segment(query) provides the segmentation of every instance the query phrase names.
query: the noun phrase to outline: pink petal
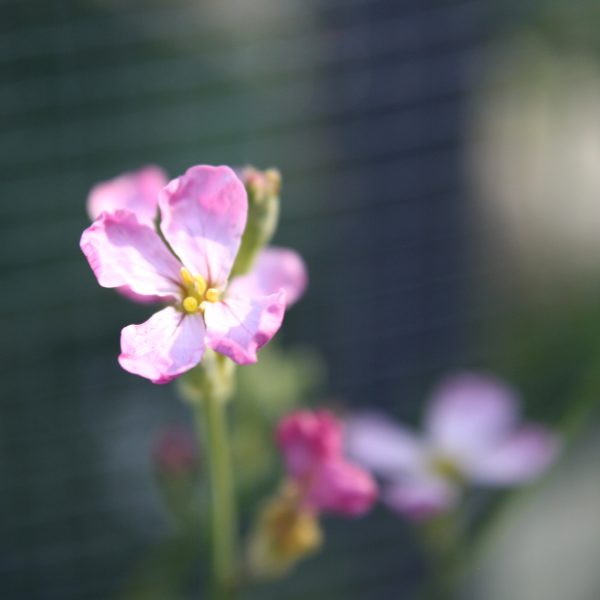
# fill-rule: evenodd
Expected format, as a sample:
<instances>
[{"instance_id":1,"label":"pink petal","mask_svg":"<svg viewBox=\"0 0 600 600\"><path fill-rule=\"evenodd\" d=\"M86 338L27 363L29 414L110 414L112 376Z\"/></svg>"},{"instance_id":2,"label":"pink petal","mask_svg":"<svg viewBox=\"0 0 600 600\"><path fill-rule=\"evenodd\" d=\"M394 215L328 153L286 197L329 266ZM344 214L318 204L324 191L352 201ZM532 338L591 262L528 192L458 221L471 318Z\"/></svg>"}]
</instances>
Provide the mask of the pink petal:
<instances>
[{"instance_id":1,"label":"pink petal","mask_svg":"<svg viewBox=\"0 0 600 600\"><path fill-rule=\"evenodd\" d=\"M127 299L138 303L145 304L149 304L153 303L160 302L161 298L160 296L148 296L139 294L135 292L127 286L119 286L121 287L115 288L117 292Z\"/></svg>"},{"instance_id":2,"label":"pink petal","mask_svg":"<svg viewBox=\"0 0 600 600\"><path fill-rule=\"evenodd\" d=\"M477 483L494 486L512 485L527 482L536 478L549 468L556 458L559 451L560 445L557 436L541 426L529 425L523 427L488 452L477 457L471 466L469 476Z\"/></svg>"},{"instance_id":3,"label":"pink petal","mask_svg":"<svg viewBox=\"0 0 600 600\"><path fill-rule=\"evenodd\" d=\"M426 427L433 446L442 453L459 461L463 459L467 460L495 444L512 430L518 417L518 403L514 392L504 384L489 377L466 373L448 379L435 391L426 418Z\"/></svg>"},{"instance_id":4,"label":"pink petal","mask_svg":"<svg viewBox=\"0 0 600 600\"><path fill-rule=\"evenodd\" d=\"M422 442L409 430L396 424L390 419L375 413L358 415L348 420L345 429L345 437L348 454L360 464L380 475L392 477L404 472L418 471L425 460L425 452Z\"/></svg>"},{"instance_id":5,"label":"pink petal","mask_svg":"<svg viewBox=\"0 0 600 600\"><path fill-rule=\"evenodd\" d=\"M302 477L308 475L324 461L341 457L342 447L342 436L341 423L333 414L326 410L314 411L305 410L292 413L281 420L277 428L276 435L277 442L284 456L287 470L293 477Z\"/></svg>"},{"instance_id":6,"label":"pink petal","mask_svg":"<svg viewBox=\"0 0 600 600\"><path fill-rule=\"evenodd\" d=\"M166 299L176 299L179 295L180 265L159 237L153 228L144 224L140 224L135 215L129 211L122 210L114 213L104 213L82 234L80 246L97 278L100 285L104 287L117 287L126 286L134 292L144 296L156 296Z\"/></svg>"},{"instance_id":7,"label":"pink petal","mask_svg":"<svg viewBox=\"0 0 600 600\"><path fill-rule=\"evenodd\" d=\"M207 342L209 347L215 351L227 356L240 365L257 362L257 350L269 341L280 328L283 318L285 309L284 292L259 298L251 298L243 296L233 296L227 297L222 301L214 303L208 303L204 314L207 330Z\"/></svg>"},{"instance_id":8,"label":"pink petal","mask_svg":"<svg viewBox=\"0 0 600 600\"><path fill-rule=\"evenodd\" d=\"M148 321L139 325L129 325L121 331L121 354L118 361L126 371L149 379L154 383L166 383L192 368L199 363L203 355L205 346L205 327L201 315L185 315L172 307L166 307L152 316Z\"/></svg>"},{"instance_id":9,"label":"pink petal","mask_svg":"<svg viewBox=\"0 0 600 600\"><path fill-rule=\"evenodd\" d=\"M96 184L89 193L87 204L87 209L90 217L93 221L103 212L113 212L120 209L128 209L135 213L139 221L153 226L157 213L159 192L167 185L168 180L163 170L157 166L149 165L137 171L126 173L113 179Z\"/></svg>"},{"instance_id":10,"label":"pink petal","mask_svg":"<svg viewBox=\"0 0 600 600\"><path fill-rule=\"evenodd\" d=\"M243 276L233 279L229 287L230 292L234 294L243 294L251 297L269 295L277 292L282 288L285 292L285 299L287 308L292 305L304 294L308 281L307 269L303 260L299 254L293 250L284 248L268 247L260 253L251 272Z\"/></svg>"},{"instance_id":11,"label":"pink petal","mask_svg":"<svg viewBox=\"0 0 600 600\"><path fill-rule=\"evenodd\" d=\"M385 491L382 500L393 510L399 512L409 519L415 521L423 521L443 513L455 506L459 496L459 490L449 482L440 478L423 476L410 478L396 482Z\"/></svg>"},{"instance_id":12,"label":"pink petal","mask_svg":"<svg viewBox=\"0 0 600 600\"><path fill-rule=\"evenodd\" d=\"M364 514L372 507L377 497L377 487L372 477L365 471L341 459L335 459L323 462L316 471L306 498L307 504L316 510L321 510L349 516L356 516Z\"/></svg>"},{"instance_id":13,"label":"pink petal","mask_svg":"<svg viewBox=\"0 0 600 600\"><path fill-rule=\"evenodd\" d=\"M247 195L243 185L233 171L227 167L196 166L191 168L182 176L174 180L161 192L159 203L162 217L161 228L166 239L187 268L195 275L203 275L210 287L224 288L238 250L247 219Z\"/></svg>"}]
</instances>

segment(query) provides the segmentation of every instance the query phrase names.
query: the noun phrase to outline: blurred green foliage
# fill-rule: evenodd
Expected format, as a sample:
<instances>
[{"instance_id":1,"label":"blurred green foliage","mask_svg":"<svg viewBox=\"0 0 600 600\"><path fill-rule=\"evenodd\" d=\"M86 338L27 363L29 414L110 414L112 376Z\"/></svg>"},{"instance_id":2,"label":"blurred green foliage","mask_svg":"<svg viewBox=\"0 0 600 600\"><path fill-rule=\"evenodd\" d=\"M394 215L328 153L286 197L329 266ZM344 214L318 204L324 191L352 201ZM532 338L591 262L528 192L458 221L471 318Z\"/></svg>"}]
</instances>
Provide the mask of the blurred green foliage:
<instances>
[{"instance_id":1,"label":"blurred green foliage","mask_svg":"<svg viewBox=\"0 0 600 600\"><path fill-rule=\"evenodd\" d=\"M325 367L317 352L310 348L291 348L284 350L276 341L261 350L261 362L238 370L237 389L232 403L233 417L232 442L237 478L238 492L242 502L257 500L256 490L266 485L274 485L281 470L281 461L274 442L274 430L279 419L285 414L301 406L306 407L322 403L326 376Z\"/></svg>"}]
</instances>

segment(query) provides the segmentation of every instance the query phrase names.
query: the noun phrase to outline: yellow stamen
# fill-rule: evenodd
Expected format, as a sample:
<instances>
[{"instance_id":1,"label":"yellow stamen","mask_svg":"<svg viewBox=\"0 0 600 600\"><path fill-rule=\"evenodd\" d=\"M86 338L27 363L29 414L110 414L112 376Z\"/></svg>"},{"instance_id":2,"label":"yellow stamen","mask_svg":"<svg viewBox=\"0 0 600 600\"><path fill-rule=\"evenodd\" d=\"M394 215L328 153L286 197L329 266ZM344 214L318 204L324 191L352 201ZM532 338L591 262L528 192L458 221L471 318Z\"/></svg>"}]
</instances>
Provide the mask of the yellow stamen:
<instances>
[{"instance_id":1,"label":"yellow stamen","mask_svg":"<svg viewBox=\"0 0 600 600\"><path fill-rule=\"evenodd\" d=\"M194 278L194 286L198 294L201 296L205 293L207 286L206 282L202 276L197 274Z\"/></svg>"},{"instance_id":2,"label":"yellow stamen","mask_svg":"<svg viewBox=\"0 0 600 600\"><path fill-rule=\"evenodd\" d=\"M206 290L205 297L206 300L213 303L218 301L219 299L219 292L217 289L213 288L208 288L210 289Z\"/></svg>"},{"instance_id":3,"label":"yellow stamen","mask_svg":"<svg viewBox=\"0 0 600 600\"><path fill-rule=\"evenodd\" d=\"M199 311L204 312L208 302L213 303L219 301L219 290L208 286L208 284L202 275L192 275L187 268L181 267L180 271L182 284L183 298L181 305L181 309L187 313L195 313Z\"/></svg>"},{"instance_id":4,"label":"yellow stamen","mask_svg":"<svg viewBox=\"0 0 600 600\"><path fill-rule=\"evenodd\" d=\"M192 286L194 283L194 279L191 274L185 267L181 267L180 272L182 280L185 286L188 287Z\"/></svg>"},{"instance_id":5,"label":"yellow stamen","mask_svg":"<svg viewBox=\"0 0 600 600\"><path fill-rule=\"evenodd\" d=\"M196 313L199 307L197 299L191 296L187 296L183 301L182 305L184 309L187 313Z\"/></svg>"}]
</instances>

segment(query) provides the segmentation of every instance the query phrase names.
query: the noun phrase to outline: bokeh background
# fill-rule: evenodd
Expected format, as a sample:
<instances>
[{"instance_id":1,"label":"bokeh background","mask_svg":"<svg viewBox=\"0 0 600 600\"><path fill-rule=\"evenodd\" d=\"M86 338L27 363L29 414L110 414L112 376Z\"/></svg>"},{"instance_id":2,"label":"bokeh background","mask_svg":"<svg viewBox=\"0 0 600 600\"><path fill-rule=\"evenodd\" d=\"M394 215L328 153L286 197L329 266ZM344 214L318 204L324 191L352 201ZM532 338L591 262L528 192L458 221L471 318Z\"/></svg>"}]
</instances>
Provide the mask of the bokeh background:
<instances>
[{"instance_id":1,"label":"bokeh background","mask_svg":"<svg viewBox=\"0 0 600 600\"><path fill-rule=\"evenodd\" d=\"M558 468L538 488L506 499L502 516L465 579L460 597L506 600L594 600L600 596L600 578L594 559L600 551L600 420L600 8L595 1L330 0L0 0L0 222L1 234L0 595L3 599L79 599L125 597L133 574L143 572L148 550L159 546L173 530L157 490L152 460L155 441L165 425L189 423L189 415L171 387L155 386L123 372L116 363L119 328L144 319L149 312L98 286L77 245L87 222L84 199L94 182L152 162L176 175L194 163L276 166L284 173L282 220L275 242L299 249L309 265L311 284L305 299L290 312L277 343L289 360L272 355L270 377L258 377L274 402L327 402L336 407L376 407L416 423L430 388L445 372L467 368L495 372L523 390L527 414L563 430L569 450ZM408 598L419 590L427 569L411 528L381 508L368 519L354 523L330 520L326 549L299 567L285 584L256 586L247 598Z\"/></svg>"}]
</instances>

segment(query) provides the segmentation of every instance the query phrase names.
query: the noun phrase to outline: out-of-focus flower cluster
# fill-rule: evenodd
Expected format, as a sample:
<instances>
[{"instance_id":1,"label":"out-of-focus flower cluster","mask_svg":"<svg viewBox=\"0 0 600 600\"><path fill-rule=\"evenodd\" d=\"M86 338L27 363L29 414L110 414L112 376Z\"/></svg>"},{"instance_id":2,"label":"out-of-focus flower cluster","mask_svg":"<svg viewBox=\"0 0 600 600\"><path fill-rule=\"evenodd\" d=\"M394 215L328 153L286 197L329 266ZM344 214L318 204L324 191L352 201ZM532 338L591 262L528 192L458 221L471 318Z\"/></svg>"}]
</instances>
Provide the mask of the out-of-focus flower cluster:
<instances>
[{"instance_id":1,"label":"out-of-focus flower cluster","mask_svg":"<svg viewBox=\"0 0 600 600\"><path fill-rule=\"evenodd\" d=\"M343 455L342 424L332 413L322 410L317 412L298 411L282 419L276 433L278 445L283 455L287 476L280 489L264 506L251 542L249 559L252 571L257 576L273 576L283 573L298 560L316 550L320 544L322 536L318 522L319 514L327 513L353 517L365 514L376 500L377 487L369 473L348 461Z\"/></svg>"},{"instance_id":2,"label":"out-of-focus flower cluster","mask_svg":"<svg viewBox=\"0 0 600 600\"><path fill-rule=\"evenodd\" d=\"M236 171L226 167L196 166L169 182L161 168L150 166L94 186L87 201L92 224L81 237L81 247L100 285L115 289L133 301L166 305L144 323L122 329L120 363L125 370L162 384L190 371L181 389L220 402L217 384L233 396L229 373L237 365L256 363L258 350L271 340L282 324L284 313L306 291L307 275L303 259L293 250L269 246L278 221L281 178L277 171L248 168ZM279 421L275 436L286 474L262 506L251 529L246 554L248 576L259 578L279 576L320 547L323 537L319 519L326 514L357 518L367 513L378 498L378 487L369 470L381 477L383 503L414 521L425 520L459 508L461 496L469 486L506 487L531 482L554 462L560 447L559 437L540 425L520 422L518 395L504 383L481 375L465 373L446 379L435 391L425 414L424 432L420 435L380 414L368 413L350 417L344 423L327 410L292 412ZM200 527L205 500L197 491L199 464L195 443L185 430L173 429L163 433L154 455L162 495L176 518L182 539ZM257 387L262 400L252 399L252 385L245 385L250 397L238 414L244 422L233 445L237 460L243 453L250 479L271 470L256 435L273 427L287 396L274 386L278 413L267 402L263 384L266 368ZM293 404L303 384L296 383L286 399ZM238 489L245 493L246 479L238 477ZM278 371L290 364L275 360ZM208 364L219 377L210 380ZM296 371L302 361L289 359Z\"/></svg>"}]
</instances>

